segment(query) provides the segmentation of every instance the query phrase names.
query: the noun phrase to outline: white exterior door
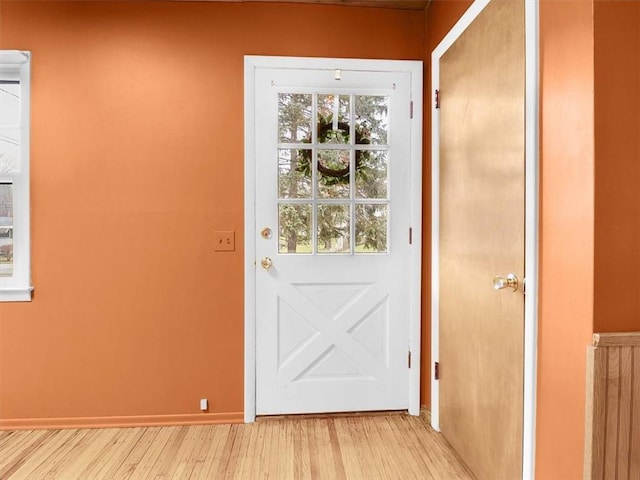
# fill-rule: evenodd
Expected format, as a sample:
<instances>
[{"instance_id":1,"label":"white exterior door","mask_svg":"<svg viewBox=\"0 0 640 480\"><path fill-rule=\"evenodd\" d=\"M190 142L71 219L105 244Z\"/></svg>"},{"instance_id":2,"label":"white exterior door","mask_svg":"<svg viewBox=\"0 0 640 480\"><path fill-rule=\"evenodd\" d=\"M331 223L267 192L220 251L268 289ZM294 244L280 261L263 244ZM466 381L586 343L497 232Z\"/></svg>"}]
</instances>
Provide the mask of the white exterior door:
<instances>
[{"instance_id":1,"label":"white exterior door","mask_svg":"<svg viewBox=\"0 0 640 480\"><path fill-rule=\"evenodd\" d=\"M262 68L255 71L255 227L246 234L255 236L255 280L256 414L303 413L409 409L409 365L412 276L412 246L411 123L411 73L406 71L360 71L356 68Z\"/></svg>"}]
</instances>

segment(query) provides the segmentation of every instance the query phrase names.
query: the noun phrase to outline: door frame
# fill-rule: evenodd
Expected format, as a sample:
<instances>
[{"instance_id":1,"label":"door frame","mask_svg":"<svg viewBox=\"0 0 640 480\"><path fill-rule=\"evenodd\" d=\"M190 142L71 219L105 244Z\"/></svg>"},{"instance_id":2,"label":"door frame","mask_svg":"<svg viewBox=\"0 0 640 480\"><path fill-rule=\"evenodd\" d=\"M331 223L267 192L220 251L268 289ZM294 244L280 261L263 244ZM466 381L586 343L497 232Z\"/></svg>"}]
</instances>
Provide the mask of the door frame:
<instances>
[{"instance_id":1,"label":"door frame","mask_svg":"<svg viewBox=\"0 0 640 480\"><path fill-rule=\"evenodd\" d=\"M408 348L411 353L411 368L409 372L409 414L420 415L420 376L421 294L422 210L422 145L423 65L422 61L345 59L335 58L286 57L270 56L248 56L244 57L244 225L244 417L246 423L254 422L256 417L256 285L255 281L256 267L256 257L255 253L257 236L255 194L256 181L255 168L255 116L255 71L260 68L294 69L355 70L374 73L380 71L409 73L411 77L411 105L407 105L407 114L412 111L410 138L410 190L412 240L410 253L409 332L409 343Z\"/></svg>"},{"instance_id":2,"label":"door frame","mask_svg":"<svg viewBox=\"0 0 640 480\"><path fill-rule=\"evenodd\" d=\"M535 448L538 308L538 265L539 249L538 245L539 187L539 68L539 41L538 0L533 1L523 0L525 8L525 266L526 290L524 312L524 367L523 416L523 480L533 480L535 476ZM435 430L440 431L439 398L439 384L435 377L435 362L439 361L439 168L439 136L440 126L439 113L434 97L431 105L432 123L432 191L431 218L432 222L431 279L431 424ZM432 53L432 93L440 87L440 59L488 4L491 0L476 0L469 8Z\"/></svg>"}]
</instances>

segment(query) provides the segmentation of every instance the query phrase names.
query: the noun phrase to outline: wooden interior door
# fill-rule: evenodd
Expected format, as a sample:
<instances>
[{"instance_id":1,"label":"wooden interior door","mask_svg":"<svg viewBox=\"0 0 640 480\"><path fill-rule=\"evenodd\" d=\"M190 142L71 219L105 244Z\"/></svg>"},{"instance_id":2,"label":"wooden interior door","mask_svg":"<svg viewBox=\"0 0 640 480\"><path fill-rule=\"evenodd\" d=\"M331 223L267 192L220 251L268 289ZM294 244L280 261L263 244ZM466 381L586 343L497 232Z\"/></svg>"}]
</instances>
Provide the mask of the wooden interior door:
<instances>
[{"instance_id":1,"label":"wooden interior door","mask_svg":"<svg viewBox=\"0 0 640 480\"><path fill-rule=\"evenodd\" d=\"M523 294L525 197L525 83L524 0L492 0L440 59L440 310L440 415L442 432L479 480L514 480L522 477L524 298ZM514 274L518 280L517 291L507 286L507 274ZM501 291L494 288L495 275L504 277Z\"/></svg>"}]
</instances>

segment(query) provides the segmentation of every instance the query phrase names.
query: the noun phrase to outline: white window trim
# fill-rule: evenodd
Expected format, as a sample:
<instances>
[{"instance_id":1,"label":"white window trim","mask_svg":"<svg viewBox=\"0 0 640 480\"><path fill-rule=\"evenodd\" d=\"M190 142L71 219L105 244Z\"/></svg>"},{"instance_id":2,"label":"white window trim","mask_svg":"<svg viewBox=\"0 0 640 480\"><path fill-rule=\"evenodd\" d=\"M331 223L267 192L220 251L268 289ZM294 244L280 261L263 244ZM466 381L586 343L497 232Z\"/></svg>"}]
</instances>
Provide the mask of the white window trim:
<instances>
[{"instance_id":1,"label":"white window trim","mask_svg":"<svg viewBox=\"0 0 640 480\"><path fill-rule=\"evenodd\" d=\"M13 50L0 50L0 72L15 72L20 82L21 98L20 106L21 112L21 152L20 173L7 177L0 177L0 181L8 180L13 183L13 216L14 220L13 237L13 275L9 277L0 277L0 302L10 302L31 301L33 288L31 284L30 231L30 98L30 66L31 56L30 52Z\"/></svg>"}]
</instances>

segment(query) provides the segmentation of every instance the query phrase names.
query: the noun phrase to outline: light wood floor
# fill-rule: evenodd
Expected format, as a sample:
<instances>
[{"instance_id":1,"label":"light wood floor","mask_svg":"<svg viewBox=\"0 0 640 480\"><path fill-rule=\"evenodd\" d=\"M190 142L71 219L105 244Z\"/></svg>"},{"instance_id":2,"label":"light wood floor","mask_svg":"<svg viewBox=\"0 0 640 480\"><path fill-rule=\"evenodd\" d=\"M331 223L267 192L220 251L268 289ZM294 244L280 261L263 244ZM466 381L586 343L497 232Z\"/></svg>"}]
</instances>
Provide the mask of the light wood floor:
<instances>
[{"instance_id":1,"label":"light wood floor","mask_svg":"<svg viewBox=\"0 0 640 480\"><path fill-rule=\"evenodd\" d=\"M262 419L253 424L184 426L112 429L79 429L0 432L0 479L20 480L53 479L73 480L126 479L269 479L392 480L433 479L440 480L473 479L442 437L430 428L427 413L418 418L396 413L385 415L303 418Z\"/></svg>"}]
</instances>

